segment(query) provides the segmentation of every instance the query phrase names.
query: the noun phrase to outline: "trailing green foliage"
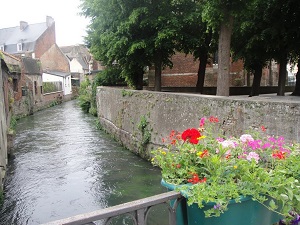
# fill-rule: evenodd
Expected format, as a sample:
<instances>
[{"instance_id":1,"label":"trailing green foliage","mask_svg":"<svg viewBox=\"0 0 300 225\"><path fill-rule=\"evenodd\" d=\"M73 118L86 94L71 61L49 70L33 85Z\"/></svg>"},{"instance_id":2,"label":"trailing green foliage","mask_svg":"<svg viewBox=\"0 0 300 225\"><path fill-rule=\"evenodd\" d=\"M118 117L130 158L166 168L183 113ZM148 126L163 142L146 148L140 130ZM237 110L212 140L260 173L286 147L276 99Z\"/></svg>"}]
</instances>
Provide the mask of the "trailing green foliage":
<instances>
[{"instance_id":1,"label":"trailing green foliage","mask_svg":"<svg viewBox=\"0 0 300 225\"><path fill-rule=\"evenodd\" d=\"M146 116L142 115L144 116L141 116L140 121L138 125L138 129L140 130L142 135L142 139L140 145L142 146L140 146L143 151L148 143L149 145L151 138L151 129L149 127L149 122L147 120Z\"/></svg>"},{"instance_id":2,"label":"trailing green foliage","mask_svg":"<svg viewBox=\"0 0 300 225\"><path fill-rule=\"evenodd\" d=\"M99 120L97 119L95 123L96 129L101 130L103 130L103 128Z\"/></svg>"},{"instance_id":3,"label":"trailing green foliage","mask_svg":"<svg viewBox=\"0 0 300 225\"><path fill-rule=\"evenodd\" d=\"M122 78L120 69L116 66L112 66L114 67L109 67L105 69L105 70L98 73L92 82L86 77L85 81L81 82L79 90L79 98L78 96L80 106L84 112L92 114L93 116L97 116L97 106L96 101L97 87L100 86L111 86L124 85L126 81Z\"/></svg>"}]
</instances>

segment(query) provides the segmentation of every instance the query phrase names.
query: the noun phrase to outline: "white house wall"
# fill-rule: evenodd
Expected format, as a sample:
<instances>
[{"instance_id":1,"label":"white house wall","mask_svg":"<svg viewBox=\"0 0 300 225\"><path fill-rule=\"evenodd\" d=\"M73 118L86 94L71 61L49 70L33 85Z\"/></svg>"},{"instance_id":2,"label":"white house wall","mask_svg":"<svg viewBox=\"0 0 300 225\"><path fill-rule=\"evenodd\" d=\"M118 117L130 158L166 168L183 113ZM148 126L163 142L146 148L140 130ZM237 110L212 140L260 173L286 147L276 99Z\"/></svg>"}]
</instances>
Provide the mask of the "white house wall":
<instances>
[{"instance_id":1,"label":"white house wall","mask_svg":"<svg viewBox=\"0 0 300 225\"><path fill-rule=\"evenodd\" d=\"M82 66L77 60L77 59L74 58L70 63L70 71L73 73L84 73Z\"/></svg>"},{"instance_id":2,"label":"white house wall","mask_svg":"<svg viewBox=\"0 0 300 225\"><path fill-rule=\"evenodd\" d=\"M71 79L71 75L69 75L65 77L63 77L51 74L43 73L43 82L56 82L54 81L62 82L62 86L64 95L68 95L72 94Z\"/></svg>"}]
</instances>

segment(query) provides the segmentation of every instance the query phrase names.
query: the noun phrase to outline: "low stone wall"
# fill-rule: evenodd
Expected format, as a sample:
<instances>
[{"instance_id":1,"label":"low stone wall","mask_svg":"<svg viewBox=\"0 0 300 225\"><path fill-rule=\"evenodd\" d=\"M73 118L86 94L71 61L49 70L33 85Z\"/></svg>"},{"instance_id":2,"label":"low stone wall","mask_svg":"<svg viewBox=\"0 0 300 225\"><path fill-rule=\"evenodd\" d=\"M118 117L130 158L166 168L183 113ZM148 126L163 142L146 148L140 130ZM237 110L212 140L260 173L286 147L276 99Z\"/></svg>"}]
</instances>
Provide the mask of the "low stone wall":
<instances>
[{"instance_id":1,"label":"low stone wall","mask_svg":"<svg viewBox=\"0 0 300 225\"><path fill-rule=\"evenodd\" d=\"M183 131L187 128L199 126L199 121L201 117L217 116L221 122L226 135L239 135L250 128L258 128L263 124L267 129L268 134L279 136L283 136L288 139L300 142L300 99L286 101L285 97L281 98L263 97L224 97L204 95L145 91L138 91L106 87L98 87L97 94L97 99L98 115L100 123L105 130L111 134L127 148L139 154L143 157L148 158L150 150L162 145L162 138L168 137L171 130Z\"/></svg>"}]
</instances>

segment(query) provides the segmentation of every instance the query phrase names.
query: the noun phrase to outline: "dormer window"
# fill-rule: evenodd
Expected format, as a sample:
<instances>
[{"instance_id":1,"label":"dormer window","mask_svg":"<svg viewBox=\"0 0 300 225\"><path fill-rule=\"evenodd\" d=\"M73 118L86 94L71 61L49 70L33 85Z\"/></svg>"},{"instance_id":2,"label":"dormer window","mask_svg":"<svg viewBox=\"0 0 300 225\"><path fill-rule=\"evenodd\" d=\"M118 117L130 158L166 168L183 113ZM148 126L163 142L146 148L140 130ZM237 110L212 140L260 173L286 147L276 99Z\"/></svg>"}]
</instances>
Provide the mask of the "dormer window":
<instances>
[{"instance_id":1,"label":"dormer window","mask_svg":"<svg viewBox=\"0 0 300 225\"><path fill-rule=\"evenodd\" d=\"M23 50L22 47L22 43L18 43L17 46L17 51L19 52Z\"/></svg>"},{"instance_id":2,"label":"dormer window","mask_svg":"<svg viewBox=\"0 0 300 225\"><path fill-rule=\"evenodd\" d=\"M5 50L4 45L0 45L0 50L3 51Z\"/></svg>"}]
</instances>

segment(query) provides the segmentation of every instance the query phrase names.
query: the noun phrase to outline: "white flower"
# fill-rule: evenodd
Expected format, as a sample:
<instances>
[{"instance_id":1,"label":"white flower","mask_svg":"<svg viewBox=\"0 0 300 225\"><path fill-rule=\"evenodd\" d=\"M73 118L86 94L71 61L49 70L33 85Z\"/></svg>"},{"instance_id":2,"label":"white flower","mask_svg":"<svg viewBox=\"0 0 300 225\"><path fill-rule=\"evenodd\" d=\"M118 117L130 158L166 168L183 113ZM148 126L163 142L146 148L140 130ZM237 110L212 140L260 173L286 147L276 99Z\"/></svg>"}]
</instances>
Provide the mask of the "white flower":
<instances>
[{"instance_id":1,"label":"white flower","mask_svg":"<svg viewBox=\"0 0 300 225\"><path fill-rule=\"evenodd\" d=\"M249 134L243 134L242 136L241 134L240 140L244 143L252 141L254 141L253 137Z\"/></svg>"},{"instance_id":2,"label":"white flower","mask_svg":"<svg viewBox=\"0 0 300 225\"><path fill-rule=\"evenodd\" d=\"M227 147L235 148L236 146L234 142L235 141L230 140L226 140L222 142L221 141L221 146L222 144L223 148L229 148Z\"/></svg>"},{"instance_id":3,"label":"white flower","mask_svg":"<svg viewBox=\"0 0 300 225\"><path fill-rule=\"evenodd\" d=\"M246 159L249 161L251 161L253 158L256 162L257 164L260 158L258 154L254 152L250 152L247 156Z\"/></svg>"}]
</instances>

